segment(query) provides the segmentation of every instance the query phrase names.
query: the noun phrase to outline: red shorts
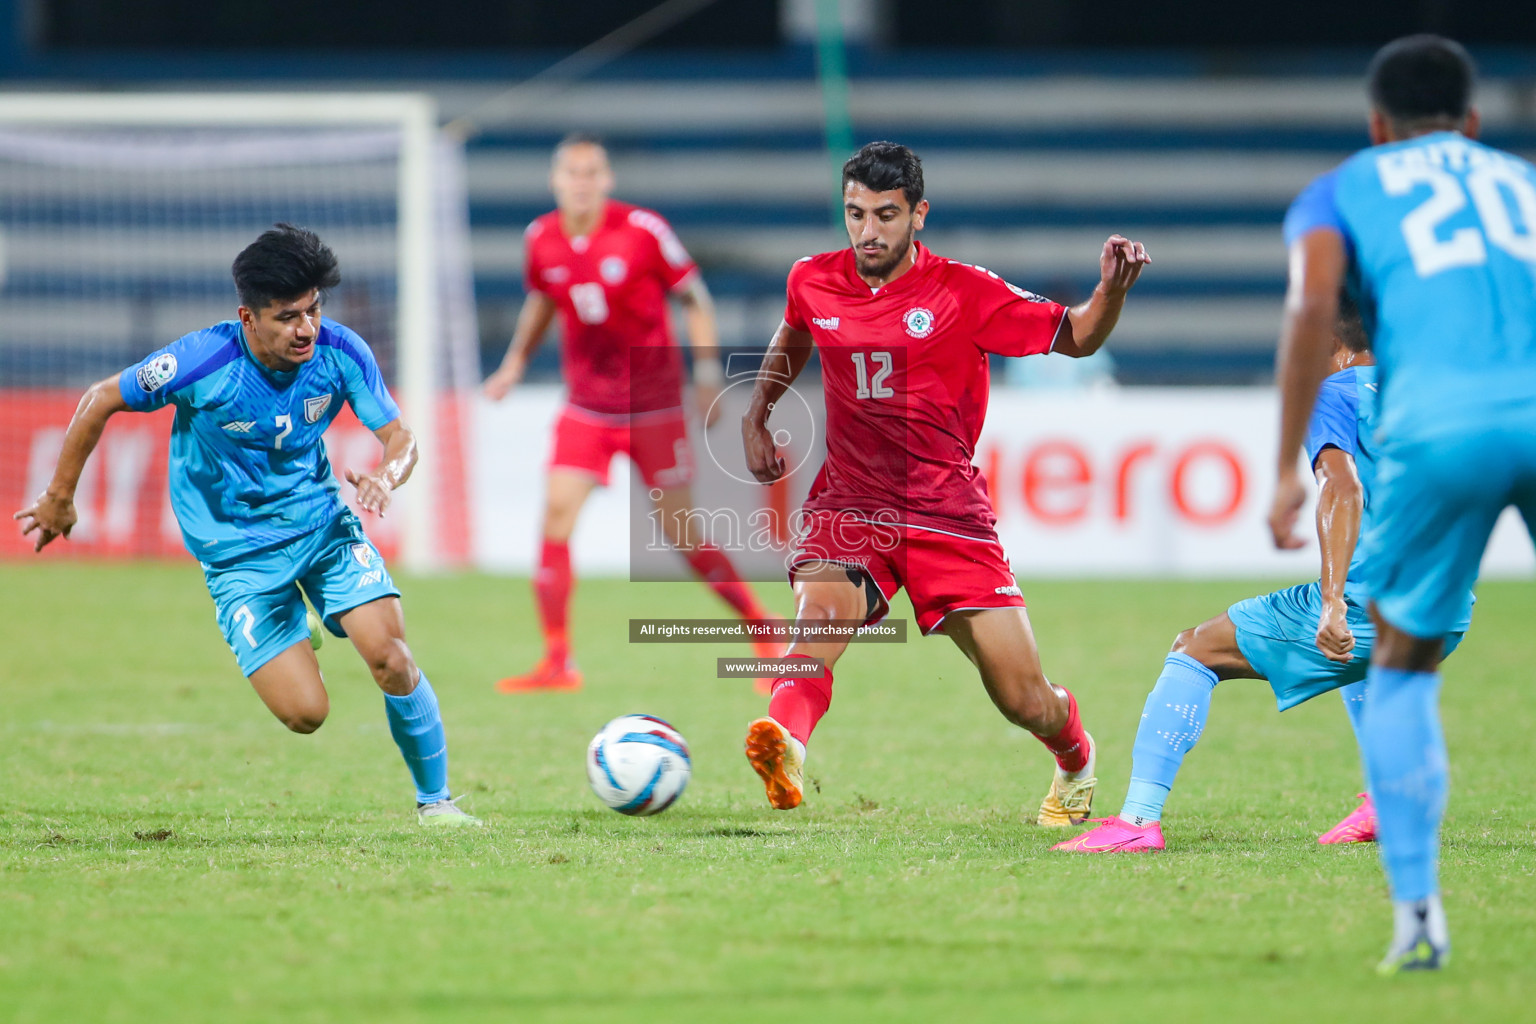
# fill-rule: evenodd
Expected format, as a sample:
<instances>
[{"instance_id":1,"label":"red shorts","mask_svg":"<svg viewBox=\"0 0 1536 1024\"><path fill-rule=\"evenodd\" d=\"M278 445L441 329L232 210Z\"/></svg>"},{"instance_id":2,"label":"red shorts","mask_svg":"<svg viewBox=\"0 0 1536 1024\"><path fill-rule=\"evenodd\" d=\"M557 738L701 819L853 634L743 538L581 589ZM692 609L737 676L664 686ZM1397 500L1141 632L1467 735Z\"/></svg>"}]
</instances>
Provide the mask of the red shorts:
<instances>
[{"instance_id":1,"label":"red shorts","mask_svg":"<svg viewBox=\"0 0 1536 1024\"><path fill-rule=\"evenodd\" d=\"M882 604L872 612L865 624L877 623L889 613L889 602L899 588L906 587L921 633L942 632L943 619L954 611L1026 606L1003 549L996 539L973 538L907 525L877 524L845 514L815 513L805 537L792 556L789 574L792 585L797 567L812 561L826 561L863 570L880 588Z\"/></svg>"},{"instance_id":2,"label":"red shorts","mask_svg":"<svg viewBox=\"0 0 1536 1024\"><path fill-rule=\"evenodd\" d=\"M690 484L693 478L694 468L683 409L677 408L633 415L608 415L592 412L573 405L565 405L556 423L548 467L573 470L592 475L601 486L608 485L610 463L615 454L624 453L634 462L646 486L664 489Z\"/></svg>"}]
</instances>

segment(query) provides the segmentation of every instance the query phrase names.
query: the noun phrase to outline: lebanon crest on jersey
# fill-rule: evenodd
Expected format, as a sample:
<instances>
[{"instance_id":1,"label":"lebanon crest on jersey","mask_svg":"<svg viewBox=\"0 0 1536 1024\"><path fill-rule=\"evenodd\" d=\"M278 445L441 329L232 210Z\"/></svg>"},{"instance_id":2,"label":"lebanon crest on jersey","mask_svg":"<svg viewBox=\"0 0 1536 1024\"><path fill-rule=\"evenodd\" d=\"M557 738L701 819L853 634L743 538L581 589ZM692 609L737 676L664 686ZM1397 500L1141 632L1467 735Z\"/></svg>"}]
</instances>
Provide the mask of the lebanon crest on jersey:
<instances>
[{"instance_id":1,"label":"lebanon crest on jersey","mask_svg":"<svg viewBox=\"0 0 1536 1024\"><path fill-rule=\"evenodd\" d=\"M906 331L911 337L920 339L929 336L934 330L934 314L929 309L921 307L915 307L908 310L903 314L902 321Z\"/></svg>"}]
</instances>

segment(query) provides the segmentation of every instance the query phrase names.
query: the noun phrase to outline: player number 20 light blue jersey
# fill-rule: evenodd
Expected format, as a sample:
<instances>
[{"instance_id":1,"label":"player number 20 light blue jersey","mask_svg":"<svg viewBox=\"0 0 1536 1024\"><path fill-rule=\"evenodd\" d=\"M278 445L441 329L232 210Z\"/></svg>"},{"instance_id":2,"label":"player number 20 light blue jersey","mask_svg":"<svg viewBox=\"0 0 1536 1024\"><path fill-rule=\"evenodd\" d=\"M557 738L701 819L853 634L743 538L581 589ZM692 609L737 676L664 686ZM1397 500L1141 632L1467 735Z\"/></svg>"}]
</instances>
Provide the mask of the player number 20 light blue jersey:
<instances>
[{"instance_id":1,"label":"player number 20 light blue jersey","mask_svg":"<svg viewBox=\"0 0 1536 1024\"><path fill-rule=\"evenodd\" d=\"M285 542L330 523L344 508L321 438L345 401L368 429L377 430L400 416L369 347L353 330L323 318L312 358L290 372L273 371L257 361L249 349L239 321L226 321L185 336L121 372L118 388L130 409L147 412L172 403L176 409L170 444L169 473L171 501L188 549L203 563L215 564Z\"/></svg>"},{"instance_id":2,"label":"player number 20 light blue jersey","mask_svg":"<svg viewBox=\"0 0 1536 1024\"><path fill-rule=\"evenodd\" d=\"M1312 182L1293 203L1284 225L1287 245L1319 227L1342 234L1350 260L1349 286L1358 301L1380 370L1381 426L1387 439L1461 431L1500 418L1509 408L1536 400L1536 169L1526 161L1449 131L1366 149Z\"/></svg>"}]
</instances>

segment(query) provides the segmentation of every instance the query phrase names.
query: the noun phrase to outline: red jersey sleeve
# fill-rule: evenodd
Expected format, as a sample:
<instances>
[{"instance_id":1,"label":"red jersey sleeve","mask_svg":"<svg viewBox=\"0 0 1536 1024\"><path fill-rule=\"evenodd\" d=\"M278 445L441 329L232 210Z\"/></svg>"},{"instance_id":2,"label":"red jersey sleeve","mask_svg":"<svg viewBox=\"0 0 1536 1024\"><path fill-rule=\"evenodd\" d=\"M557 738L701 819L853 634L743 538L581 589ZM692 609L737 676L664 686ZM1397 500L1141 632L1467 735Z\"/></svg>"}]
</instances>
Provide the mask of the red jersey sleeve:
<instances>
[{"instance_id":1,"label":"red jersey sleeve","mask_svg":"<svg viewBox=\"0 0 1536 1024\"><path fill-rule=\"evenodd\" d=\"M977 347L986 352L1013 357L1047 353L1051 350L1067 310L1065 306L1008 283L996 274L977 267L957 265L957 295L974 318L974 336Z\"/></svg>"},{"instance_id":2,"label":"red jersey sleeve","mask_svg":"<svg viewBox=\"0 0 1536 1024\"><path fill-rule=\"evenodd\" d=\"M524 232L524 265L523 284L526 293L542 292L540 267L537 262L538 238L545 227L540 221L534 220Z\"/></svg>"},{"instance_id":3,"label":"red jersey sleeve","mask_svg":"<svg viewBox=\"0 0 1536 1024\"><path fill-rule=\"evenodd\" d=\"M806 257L792 265L786 282L786 302L783 320L791 329L802 332L808 332L809 327L797 304L795 295L797 281L804 273L810 257Z\"/></svg>"},{"instance_id":4,"label":"red jersey sleeve","mask_svg":"<svg viewBox=\"0 0 1536 1024\"><path fill-rule=\"evenodd\" d=\"M628 219L633 226L643 229L655 242L653 266L668 291L674 289L696 271L697 267L668 223L658 214L649 210L637 208L629 212Z\"/></svg>"}]
</instances>

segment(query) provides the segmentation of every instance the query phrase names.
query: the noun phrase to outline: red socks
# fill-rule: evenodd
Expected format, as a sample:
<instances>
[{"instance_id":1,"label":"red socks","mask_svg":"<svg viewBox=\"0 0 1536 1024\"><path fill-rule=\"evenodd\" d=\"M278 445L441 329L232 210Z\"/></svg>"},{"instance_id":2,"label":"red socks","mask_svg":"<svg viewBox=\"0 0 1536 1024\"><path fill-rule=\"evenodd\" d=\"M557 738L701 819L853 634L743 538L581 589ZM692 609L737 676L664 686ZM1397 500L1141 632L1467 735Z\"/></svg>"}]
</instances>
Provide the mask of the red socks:
<instances>
[{"instance_id":1,"label":"red socks","mask_svg":"<svg viewBox=\"0 0 1536 1024\"><path fill-rule=\"evenodd\" d=\"M1088 739L1080 721L1077 702L1071 692L1062 688L1068 699L1068 713L1067 722L1060 731L1050 737L1036 736L1053 753L1060 768L1067 772L1076 772L1086 766L1089 753Z\"/></svg>"},{"instance_id":2,"label":"red socks","mask_svg":"<svg viewBox=\"0 0 1536 1024\"><path fill-rule=\"evenodd\" d=\"M769 617L749 587L743 583L726 555L719 549L711 545L702 545L682 552L695 574L720 596L744 619L761 620Z\"/></svg>"},{"instance_id":3,"label":"red socks","mask_svg":"<svg viewBox=\"0 0 1536 1024\"><path fill-rule=\"evenodd\" d=\"M569 656L569 643L567 625L568 608L572 585L569 547L567 543L544 540L541 547L539 568L534 578L533 585L548 658L564 666Z\"/></svg>"},{"instance_id":4,"label":"red socks","mask_svg":"<svg viewBox=\"0 0 1536 1024\"><path fill-rule=\"evenodd\" d=\"M774 681L768 710L769 716L786 728L788 732L803 744L807 743L812 732L829 707L832 695L833 677L831 668L825 668L822 678L778 678ZM808 655L790 655L789 657L811 660Z\"/></svg>"}]
</instances>

